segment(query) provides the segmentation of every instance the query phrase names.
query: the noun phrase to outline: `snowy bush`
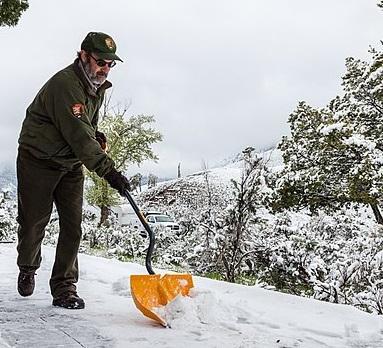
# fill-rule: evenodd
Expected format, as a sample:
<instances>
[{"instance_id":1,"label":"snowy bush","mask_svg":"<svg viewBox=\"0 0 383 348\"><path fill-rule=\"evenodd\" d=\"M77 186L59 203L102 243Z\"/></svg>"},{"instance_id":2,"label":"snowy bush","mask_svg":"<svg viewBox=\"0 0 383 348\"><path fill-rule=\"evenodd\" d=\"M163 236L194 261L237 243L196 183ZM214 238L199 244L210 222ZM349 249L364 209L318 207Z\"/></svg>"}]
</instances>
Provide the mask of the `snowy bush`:
<instances>
[{"instance_id":1,"label":"snowy bush","mask_svg":"<svg viewBox=\"0 0 383 348\"><path fill-rule=\"evenodd\" d=\"M112 256L123 260L140 258L144 258L145 240L134 228L128 226L120 226L114 217L111 215L104 225L98 226L99 222L97 216L89 211L85 210L83 214L82 232L83 232L80 248L80 250L93 254L100 254L106 256ZM59 219L56 211L54 209L50 221L45 230L45 234L44 243L54 246L56 246L59 232Z\"/></svg>"},{"instance_id":2,"label":"snowy bush","mask_svg":"<svg viewBox=\"0 0 383 348\"><path fill-rule=\"evenodd\" d=\"M349 209L343 209L331 215L322 211L312 216L307 210L299 213L286 211L282 213L272 214L261 208L257 208L257 213L262 219L258 220L253 216L244 235L241 253L246 256L238 268L235 281L245 283L254 283L248 279L255 279L259 285L285 292L303 296L308 296L331 302L349 304L370 312L382 314L382 267L383 233L379 225L375 224L362 206L355 205ZM213 276L225 280L225 269L219 259L220 245L229 245L227 238L233 235L225 227L225 218L232 216L234 205L221 206L217 205L204 205L198 209L188 208L186 204L178 205L177 202L171 205L157 205L156 209L165 211L179 221L183 227L179 234L170 235L165 232L157 234L156 261L168 266L177 265L196 274ZM207 191L201 191L200 199Z\"/></svg>"},{"instance_id":3,"label":"snowy bush","mask_svg":"<svg viewBox=\"0 0 383 348\"><path fill-rule=\"evenodd\" d=\"M382 264L383 232L382 228L376 225L364 226L350 216L350 212L345 212L332 216L321 214L314 216L306 223L298 227L293 227L284 221L282 226L277 218L273 229L271 224L259 234L258 247L259 251L255 256L253 261L257 270L258 279L260 283L271 285L277 290L304 296L312 296L318 299L336 303L350 304L367 311L382 314L382 281L383 277Z\"/></svg>"},{"instance_id":4,"label":"snowy bush","mask_svg":"<svg viewBox=\"0 0 383 348\"><path fill-rule=\"evenodd\" d=\"M18 226L16 218L17 214L17 206L16 202L12 197L11 193L7 189L0 192L1 195L0 200L0 242L8 242L16 240L17 232L17 228Z\"/></svg>"}]
</instances>

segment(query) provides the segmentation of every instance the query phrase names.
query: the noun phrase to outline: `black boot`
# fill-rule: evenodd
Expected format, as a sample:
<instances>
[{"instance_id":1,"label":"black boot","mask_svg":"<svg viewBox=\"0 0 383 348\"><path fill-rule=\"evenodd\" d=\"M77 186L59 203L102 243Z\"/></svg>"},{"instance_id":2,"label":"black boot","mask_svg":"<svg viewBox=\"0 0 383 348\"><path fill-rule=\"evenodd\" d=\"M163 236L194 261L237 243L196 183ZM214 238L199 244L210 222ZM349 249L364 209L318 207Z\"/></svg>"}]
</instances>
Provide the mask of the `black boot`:
<instances>
[{"instance_id":1,"label":"black boot","mask_svg":"<svg viewBox=\"0 0 383 348\"><path fill-rule=\"evenodd\" d=\"M72 290L69 291L65 292L57 297L54 298L52 303L54 307L55 306L61 307L69 309L82 309L85 307L85 303L83 299L79 297L76 291Z\"/></svg>"},{"instance_id":2,"label":"black boot","mask_svg":"<svg viewBox=\"0 0 383 348\"><path fill-rule=\"evenodd\" d=\"M35 269L30 269L26 268L24 269L20 269L20 272L18 278L18 291L20 295L24 297L32 295L35 287L35 278L34 280L35 274Z\"/></svg>"}]
</instances>

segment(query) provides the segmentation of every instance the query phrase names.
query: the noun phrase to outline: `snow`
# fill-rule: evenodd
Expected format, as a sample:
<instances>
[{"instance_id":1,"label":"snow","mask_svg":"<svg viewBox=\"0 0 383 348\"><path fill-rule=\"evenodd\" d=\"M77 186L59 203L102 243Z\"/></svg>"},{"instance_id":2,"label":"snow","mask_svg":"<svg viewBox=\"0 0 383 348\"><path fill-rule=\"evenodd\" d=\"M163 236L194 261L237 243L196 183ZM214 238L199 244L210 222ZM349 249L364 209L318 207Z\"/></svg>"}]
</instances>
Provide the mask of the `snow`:
<instances>
[{"instance_id":1,"label":"snow","mask_svg":"<svg viewBox=\"0 0 383 348\"><path fill-rule=\"evenodd\" d=\"M373 150L376 148L376 143L372 141L365 139L365 137L359 134L356 134L344 140L344 143L348 145L353 145L362 146L372 151Z\"/></svg>"},{"instance_id":2,"label":"snow","mask_svg":"<svg viewBox=\"0 0 383 348\"><path fill-rule=\"evenodd\" d=\"M350 306L332 304L266 290L258 287L250 287L194 277L195 288L191 292L189 297L178 297L161 311L172 328L165 328L145 317L136 308L130 295L129 274L147 274L141 265L80 254L80 280L78 286L79 294L86 300L86 309L75 311L52 307L48 284L50 272L54 257L54 248L44 247L42 267L37 272L35 293L30 298L21 298L16 292L17 268L15 264L16 253L14 244L0 244L0 347L181 347L267 347L348 347L382 347L383 337L383 318L360 311Z\"/></svg>"},{"instance_id":3,"label":"snow","mask_svg":"<svg viewBox=\"0 0 383 348\"><path fill-rule=\"evenodd\" d=\"M330 134L333 130L341 131L345 125L343 122L338 122L340 123L336 123L325 126L321 126L319 129L319 132L324 135L326 135Z\"/></svg>"}]
</instances>

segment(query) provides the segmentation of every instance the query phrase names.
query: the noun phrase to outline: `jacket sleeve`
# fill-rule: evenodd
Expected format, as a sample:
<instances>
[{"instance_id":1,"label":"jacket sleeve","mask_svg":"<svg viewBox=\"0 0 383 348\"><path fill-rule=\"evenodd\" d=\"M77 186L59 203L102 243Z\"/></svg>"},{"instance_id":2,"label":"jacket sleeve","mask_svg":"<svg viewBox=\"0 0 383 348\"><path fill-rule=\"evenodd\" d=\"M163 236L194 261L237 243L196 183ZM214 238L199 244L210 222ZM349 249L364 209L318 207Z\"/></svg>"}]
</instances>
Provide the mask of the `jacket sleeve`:
<instances>
[{"instance_id":1,"label":"jacket sleeve","mask_svg":"<svg viewBox=\"0 0 383 348\"><path fill-rule=\"evenodd\" d=\"M95 138L95 125L92 125L91 118L87 109L87 97L80 83L74 83L65 79L61 78L60 79L52 80L46 91L45 100L48 115L52 118L52 121L72 150L75 155L85 166L88 170L96 172L101 178L114 167L114 163L112 159L106 155Z\"/></svg>"}]
</instances>

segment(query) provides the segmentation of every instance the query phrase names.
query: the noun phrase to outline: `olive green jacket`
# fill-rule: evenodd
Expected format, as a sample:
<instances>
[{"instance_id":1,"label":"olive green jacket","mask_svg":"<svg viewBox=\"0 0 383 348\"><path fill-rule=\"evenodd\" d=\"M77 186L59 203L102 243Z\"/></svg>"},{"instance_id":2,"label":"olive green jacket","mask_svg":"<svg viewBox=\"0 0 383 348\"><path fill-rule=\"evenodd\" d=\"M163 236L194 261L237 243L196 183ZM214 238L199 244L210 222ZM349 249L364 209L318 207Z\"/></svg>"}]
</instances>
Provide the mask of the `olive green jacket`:
<instances>
[{"instance_id":1,"label":"olive green jacket","mask_svg":"<svg viewBox=\"0 0 383 348\"><path fill-rule=\"evenodd\" d=\"M95 132L97 128L99 110L104 98L105 89L111 87L111 83L107 80L97 89L90 83L77 58L74 63L57 73L46 82L26 111L26 117L23 123L19 139L19 150L27 152L35 158L56 164L60 170L70 170L83 163L89 171L95 171L101 178L115 166L113 160L106 155L95 138Z\"/></svg>"}]
</instances>

